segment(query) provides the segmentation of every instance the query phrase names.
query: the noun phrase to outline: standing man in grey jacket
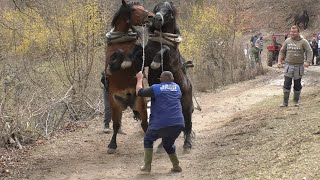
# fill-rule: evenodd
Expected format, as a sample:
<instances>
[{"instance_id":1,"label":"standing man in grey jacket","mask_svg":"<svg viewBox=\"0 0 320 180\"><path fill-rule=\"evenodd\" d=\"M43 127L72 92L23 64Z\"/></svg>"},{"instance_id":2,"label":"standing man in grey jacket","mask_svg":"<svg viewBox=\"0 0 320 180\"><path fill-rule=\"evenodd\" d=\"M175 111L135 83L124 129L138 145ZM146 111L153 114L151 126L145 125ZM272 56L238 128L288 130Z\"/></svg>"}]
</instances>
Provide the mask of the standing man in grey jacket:
<instances>
[{"instance_id":1,"label":"standing man in grey jacket","mask_svg":"<svg viewBox=\"0 0 320 180\"><path fill-rule=\"evenodd\" d=\"M299 107L299 100L301 92L302 87L301 82L302 77L304 73L304 67L308 68L311 62L312 58L312 50L308 41L300 36L300 28L295 25L290 28L290 38L286 39L280 51L278 59L278 68L282 67L284 58L285 56L284 77L284 82L283 91L284 93L283 102L279 107L287 107L289 99L292 83L294 80L294 106Z\"/></svg>"}]
</instances>

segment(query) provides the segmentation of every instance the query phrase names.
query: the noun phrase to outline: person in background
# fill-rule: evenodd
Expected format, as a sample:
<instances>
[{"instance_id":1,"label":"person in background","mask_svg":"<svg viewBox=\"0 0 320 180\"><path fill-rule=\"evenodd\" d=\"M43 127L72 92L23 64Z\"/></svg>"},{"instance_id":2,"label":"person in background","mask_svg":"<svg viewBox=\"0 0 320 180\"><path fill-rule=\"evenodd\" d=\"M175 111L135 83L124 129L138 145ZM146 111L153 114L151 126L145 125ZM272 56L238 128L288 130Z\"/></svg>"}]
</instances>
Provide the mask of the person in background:
<instances>
[{"instance_id":1,"label":"person in background","mask_svg":"<svg viewBox=\"0 0 320 180\"><path fill-rule=\"evenodd\" d=\"M311 63L311 65L314 65L314 58L317 58L318 56L318 43L315 37L313 37L310 43L310 45L312 49L313 53L313 57ZM315 64L317 64L316 62Z\"/></svg>"},{"instance_id":2,"label":"person in background","mask_svg":"<svg viewBox=\"0 0 320 180\"><path fill-rule=\"evenodd\" d=\"M300 36L300 28L295 25L290 28L290 38L286 39L280 51L278 62L278 66L279 68L283 66L283 61L285 61L284 72L283 102L279 107L287 107L289 99L292 83L294 80L294 106L299 107L299 101L302 87L301 82L302 77L304 73L304 67L308 67L311 62L312 54L312 50L308 41ZM307 56L307 61L304 60ZM285 60L284 59L285 56Z\"/></svg>"},{"instance_id":3,"label":"person in background","mask_svg":"<svg viewBox=\"0 0 320 180\"><path fill-rule=\"evenodd\" d=\"M320 32L317 37L318 47L318 55L320 55ZM318 59L319 59L319 58L318 57Z\"/></svg>"}]
</instances>

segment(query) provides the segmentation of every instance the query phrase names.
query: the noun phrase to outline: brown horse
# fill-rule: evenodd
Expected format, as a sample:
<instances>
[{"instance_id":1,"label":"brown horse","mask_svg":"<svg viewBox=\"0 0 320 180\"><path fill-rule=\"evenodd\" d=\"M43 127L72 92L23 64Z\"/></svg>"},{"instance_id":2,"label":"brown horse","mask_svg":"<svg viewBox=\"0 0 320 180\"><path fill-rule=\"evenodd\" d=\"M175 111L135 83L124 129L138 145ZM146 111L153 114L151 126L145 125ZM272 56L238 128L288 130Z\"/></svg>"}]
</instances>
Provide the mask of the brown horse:
<instances>
[{"instance_id":1,"label":"brown horse","mask_svg":"<svg viewBox=\"0 0 320 180\"><path fill-rule=\"evenodd\" d=\"M159 79L161 72L166 71L171 71L174 76L174 81L180 86L182 93L182 97L181 101L183 114L185 123L184 136L185 134L184 150L189 151L192 147L192 115L194 108L192 98L192 85L186 74L186 67L192 67L191 62L186 62L184 58L180 54L178 46L181 40L181 36L176 22L177 12L176 8L172 2L163 2L155 5L153 12L155 15L152 22L152 26L149 29L149 40L145 48L146 54L146 60L145 64L150 67L148 73L148 82L150 86L154 84L161 83Z\"/></svg>"},{"instance_id":2,"label":"brown horse","mask_svg":"<svg viewBox=\"0 0 320 180\"><path fill-rule=\"evenodd\" d=\"M113 28L107 35L106 60L105 72L109 87L109 98L112 112L113 130L113 135L108 147L108 153L113 154L117 147L116 138L120 127L120 123L122 116L122 112L129 106L137 115L141 121L142 130L146 131L148 126L146 100L142 97L137 97L135 92L136 80L135 76L137 72L141 70L142 62L142 53L141 51L142 47L136 43L139 34L135 32L133 26L140 26L148 21L152 14L145 10L143 6L135 2L127 3L123 0L122 0L122 4L119 10L115 14L111 24Z\"/></svg>"}]
</instances>

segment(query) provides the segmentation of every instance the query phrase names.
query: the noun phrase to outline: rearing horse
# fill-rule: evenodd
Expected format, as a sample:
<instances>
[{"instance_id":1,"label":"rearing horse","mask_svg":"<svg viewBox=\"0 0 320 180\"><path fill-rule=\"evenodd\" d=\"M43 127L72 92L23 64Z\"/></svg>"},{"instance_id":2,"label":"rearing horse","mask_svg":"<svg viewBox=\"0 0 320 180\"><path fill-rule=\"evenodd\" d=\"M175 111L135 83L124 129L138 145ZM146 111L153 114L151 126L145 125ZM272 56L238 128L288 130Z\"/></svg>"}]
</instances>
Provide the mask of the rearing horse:
<instances>
[{"instance_id":1,"label":"rearing horse","mask_svg":"<svg viewBox=\"0 0 320 180\"><path fill-rule=\"evenodd\" d=\"M143 6L135 2L127 3L123 0L122 0L122 4L119 10L115 14L111 24L113 28L107 35L106 60L105 72L109 87L109 98L112 112L113 130L113 135L108 147L108 153L113 154L117 147L116 138L119 130L122 113L128 106L132 109L141 121L142 130L146 131L148 126L147 115L146 99L142 97L137 97L135 92L136 82L135 74L141 70L142 62L142 47L136 44L138 35L134 30L133 26L141 25L148 21L152 14L145 10Z\"/></svg>"},{"instance_id":2,"label":"rearing horse","mask_svg":"<svg viewBox=\"0 0 320 180\"><path fill-rule=\"evenodd\" d=\"M186 150L190 150L192 146L191 136L192 130L192 115L194 108L192 98L192 87L191 83L188 78L185 71L185 59L181 56L179 51L178 46L181 40L180 32L177 26L176 22L177 10L172 2L163 2L155 6L153 12L155 15L152 22L152 26L149 29L149 33L150 35L149 40L145 48L146 56L146 66L150 66L148 73L148 82L150 86L160 82L159 78L162 71L171 71L174 76L174 81L180 86L182 93L182 97L181 101L185 125L184 136L185 134L184 149Z\"/></svg>"}]
</instances>

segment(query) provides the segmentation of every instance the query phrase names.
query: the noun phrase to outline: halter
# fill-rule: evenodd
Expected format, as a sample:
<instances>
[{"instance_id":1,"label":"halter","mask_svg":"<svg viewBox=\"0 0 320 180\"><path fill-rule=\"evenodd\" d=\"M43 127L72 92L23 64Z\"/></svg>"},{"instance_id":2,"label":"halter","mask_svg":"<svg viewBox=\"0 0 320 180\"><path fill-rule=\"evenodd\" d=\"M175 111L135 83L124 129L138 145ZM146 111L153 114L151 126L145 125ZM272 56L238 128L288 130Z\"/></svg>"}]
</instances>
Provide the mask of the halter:
<instances>
[{"instance_id":1,"label":"halter","mask_svg":"<svg viewBox=\"0 0 320 180\"><path fill-rule=\"evenodd\" d=\"M157 12L156 15L159 15L161 18L161 26L165 25L164 24L164 19L163 15L159 12Z\"/></svg>"}]
</instances>

